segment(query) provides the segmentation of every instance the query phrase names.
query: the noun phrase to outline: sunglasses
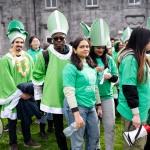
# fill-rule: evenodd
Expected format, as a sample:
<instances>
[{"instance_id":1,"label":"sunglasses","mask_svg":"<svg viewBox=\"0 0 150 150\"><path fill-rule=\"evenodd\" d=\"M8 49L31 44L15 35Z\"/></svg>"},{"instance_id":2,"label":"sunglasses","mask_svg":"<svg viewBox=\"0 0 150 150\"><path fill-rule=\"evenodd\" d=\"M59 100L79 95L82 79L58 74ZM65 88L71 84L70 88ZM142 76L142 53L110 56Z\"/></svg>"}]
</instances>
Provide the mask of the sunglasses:
<instances>
[{"instance_id":1,"label":"sunglasses","mask_svg":"<svg viewBox=\"0 0 150 150\"><path fill-rule=\"evenodd\" d=\"M53 40L58 41L58 40L62 41L66 38L62 37L54 37Z\"/></svg>"}]
</instances>

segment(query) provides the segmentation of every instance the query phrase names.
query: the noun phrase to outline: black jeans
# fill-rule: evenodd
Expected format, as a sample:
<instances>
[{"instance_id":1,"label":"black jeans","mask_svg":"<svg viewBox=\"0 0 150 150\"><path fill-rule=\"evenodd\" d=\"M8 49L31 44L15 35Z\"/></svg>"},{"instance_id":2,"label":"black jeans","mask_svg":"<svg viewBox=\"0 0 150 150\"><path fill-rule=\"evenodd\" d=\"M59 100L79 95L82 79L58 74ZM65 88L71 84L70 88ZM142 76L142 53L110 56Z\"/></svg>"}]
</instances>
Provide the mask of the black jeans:
<instances>
[{"instance_id":1,"label":"black jeans","mask_svg":"<svg viewBox=\"0 0 150 150\"><path fill-rule=\"evenodd\" d=\"M53 119L55 130L55 134L59 148L61 149L59 150L68 150L67 145L66 138L63 132L64 127L63 124L63 114L53 114Z\"/></svg>"},{"instance_id":2,"label":"black jeans","mask_svg":"<svg viewBox=\"0 0 150 150\"><path fill-rule=\"evenodd\" d=\"M17 144L17 135L16 131L17 123L17 119L15 120L8 119L9 133L9 143L10 145ZM26 123L26 121L22 120L21 121L21 125L22 133L24 138L24 142L26 143L31 139L30 128L30 124Z\"/></svg>"}]
</instances>

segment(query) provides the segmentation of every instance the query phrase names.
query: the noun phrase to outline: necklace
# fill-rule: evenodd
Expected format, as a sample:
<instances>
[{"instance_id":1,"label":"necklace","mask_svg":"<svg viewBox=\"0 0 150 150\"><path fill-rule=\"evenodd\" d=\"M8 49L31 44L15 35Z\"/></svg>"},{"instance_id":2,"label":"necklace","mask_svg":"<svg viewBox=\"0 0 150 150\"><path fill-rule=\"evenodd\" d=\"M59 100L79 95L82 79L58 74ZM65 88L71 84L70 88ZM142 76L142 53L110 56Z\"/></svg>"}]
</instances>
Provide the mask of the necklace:
<instances>
[{"instance_id":1,"label":"necklace","mask_svg":"<svg viewBox=\"0 0 150 150\"><path fill-rule=\"evenodd\" d=\"M20 57L22 57L22 59L20 59L20 58L16 56L16 54L14 50L10 50L10 52L14 58L15 60L15 65L17 66L17 70L24 78L29 72L28 63L27 62L27 58L25 57L25 53L23 52L19 52ZM23 69L24 67L24 71ZM22 62L24 63L21 63Z\"/></svg>"}]
</instances>

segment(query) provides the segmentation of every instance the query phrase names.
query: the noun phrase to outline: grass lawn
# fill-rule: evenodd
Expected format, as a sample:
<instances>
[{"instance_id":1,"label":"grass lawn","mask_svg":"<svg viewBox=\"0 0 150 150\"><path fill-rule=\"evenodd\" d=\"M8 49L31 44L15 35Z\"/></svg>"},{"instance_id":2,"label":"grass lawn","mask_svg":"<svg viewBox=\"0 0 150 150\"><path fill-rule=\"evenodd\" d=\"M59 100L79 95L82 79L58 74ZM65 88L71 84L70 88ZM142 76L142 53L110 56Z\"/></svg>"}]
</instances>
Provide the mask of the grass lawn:
<instances>
[{"instance_id":1,"label":"grass lawn","mask_svg":"<svg viewBox=\"0 0 150 150\"><path fill-rule=\"evenodd\" d=\"M39 125L34 123L34 121L33 120L33 124L31 126L31 133L34 140L38 141L42 146L37 150L59 150L59 149L56 142L55 135L53 134L49 134L49 136L48 140L42 140L39 136ZM120 117L116 118L115 136L115 145L114 150L122 150L123 143L122 134L122 122ZM20 150L27 150L25 149L31 150L31 149L33 150L33 148L30 148L24 147L22 132L21 134L20 129L20 121L18 121L17 129L18 141L18 146ZM1 139L0 140L0 150L8 150L9 148L8 142L9 144L8 137L8 132L4 132L4 133ZM101 142L101 150L105 150L104 147L104 131L102 125L101 126L101 134L100 138ZM5 119L3 119L4 124L7 124L7 120ZM67 140L69 148L70 147L70 143L68 138ZM66 122L65 125L66 127ZM34 120L34 118L32 119Z\"/></svg>"}]
</instances>

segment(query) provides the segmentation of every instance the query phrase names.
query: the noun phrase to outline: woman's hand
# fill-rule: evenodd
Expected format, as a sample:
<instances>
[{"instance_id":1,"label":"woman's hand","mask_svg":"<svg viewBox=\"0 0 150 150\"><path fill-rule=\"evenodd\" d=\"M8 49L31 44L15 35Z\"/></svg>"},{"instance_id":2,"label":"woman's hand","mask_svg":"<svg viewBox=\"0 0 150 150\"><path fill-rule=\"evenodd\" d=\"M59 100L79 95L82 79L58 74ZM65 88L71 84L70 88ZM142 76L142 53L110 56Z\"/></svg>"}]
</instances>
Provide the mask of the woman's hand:
<instances>
[{"instance_id":1,"label":"woman's hand","mask_svg":"<svg viewBox=\"0 0 150 150\"><path fill-rule=\"evenodd\" d=\"M21 96L22 99L26 100L30 99L31 95L27 94L28 93L23 93Z\"/></svg>"},{"instance_id":2,"label":"woman's hand","mask_svg":"<svg viewBox=\"0 0 150 150\"><path fill-rule=\"evenodd\" d=\"M80 128L85 124L83 119L80 115L79 111L75 112L74 111L74 116L76 124L76 128Z\"/></svg>"},{"instance_id":3,"label":"woman's hand","mask_svg":"<svg viewBox=\"0 0 150 150\"><path fill-rule=\"evenodd\" d=\"M102 107L101 106L97 106L97 113L100 118L102 118Z\"/></svg>"},{"instance_id":4,"label":"woman's hand","mask_svg":"<svg viewBox=\"0 0 150 150\"><path fill-rule=\"evenodd\" d=\"M139 114L134 114L132 121L132 124L137 128L139 128L141 124L140 118Z\"/></svg>"},{"instance_id":5,"label":"woman's hand","mask_svg":"<svg viewBox=\"0 0 150 150\"><path fill-rule=\"evenodd\" d=\"M104 75L104 79L107 80L111 78L113 76L109 73L105 73Z\"/></svg>"},{"instance_id":6,"label":"woman's hand","mask_svg":"<svg viewBox=\"0 0 150 150\"><path fill-rule=\"evenodd\" d=\"M96 67L97 71L97 72L101 72L105 69L102 67L98 66Z\"/></svg>"}]
</instances>

